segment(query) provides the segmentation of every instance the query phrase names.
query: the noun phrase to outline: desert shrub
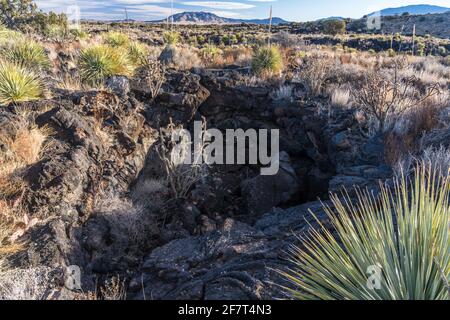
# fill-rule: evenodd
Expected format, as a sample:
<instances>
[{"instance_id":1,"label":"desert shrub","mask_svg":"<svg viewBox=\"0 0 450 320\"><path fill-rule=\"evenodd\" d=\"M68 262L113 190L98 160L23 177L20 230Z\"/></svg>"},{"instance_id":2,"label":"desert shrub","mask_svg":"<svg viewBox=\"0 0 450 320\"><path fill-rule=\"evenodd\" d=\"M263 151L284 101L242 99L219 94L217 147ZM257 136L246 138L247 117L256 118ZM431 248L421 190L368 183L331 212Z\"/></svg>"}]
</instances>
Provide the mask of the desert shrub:
<instances>
[{"instance_id":1,"label":"desert shrub","mask_svg":"<svg viewBox=\"0 0 450 320\"><path fill-rule=\"evenodd\" d=\"M328 20L323 23L324 24L323 28L325 33L333 35L342 34L346 32L346 23L345 21L336 19L331 19L333 20Z\"/></svg>"},{"instance_id":2,"label":"desert shrub","mask_svg":"<svg viewBox=\"0 0 450 320\"><path fill-rule=\"evenodd\" d=\"M52 39L58 40L62 40L66 39L69 35L70 33L67 27L67 26L62 25L58 24L47 24L44 29L43 31L44 35Z\"/></svg>"},{"instance_id":3,"label":"desert shrub","mask_svg":"<svg viewBox=\"0 0 450 320\"><path fill-rule=\"evenodd\" d=\"M307 87L310 94L315 97L320 95L322 92L327 80L328 80L333 73L334 67L334 61L327 57L316 54L312 54L306 58L299 70L297 76L304 84Z\"/></svg>"},{"instance_id":4,"label":"desert shrub","mask_svg":"<svg viewBox=\"0 0 450 320\"><path fill-rule=\"evenodd\" d=\"M179 53L176 59L176 66L181 70L188 70L193 68L194 67L199 67L203 64L198 54L196 49L192 47L183 47L179 49Z\"/></svg>"},{"instance_id":5,"label":"desert shrub","mask_svg":"<svg viewBox=\"0 0 450 320\"><path fill-rule=\"evenodd\" d=\"M128 45L130 41L129 37L126 34L118 32L108 32L108 33L104 35L104 43L114 48L119 47L124 47Z\"/></svg>"},{"instance_id":6,"label":"desert shrub","mask_svg":"<svg viewBox=\"0 0 450 320\"><path fill-rule=\"evenodd\" d=\"M71 35L75 37L76 39L80 40L84 40L89 38L89 34L87 32L80 29L72 29L69 31Z\"/></svg>"},{"instance_id":7,"label":"desert shrub","mask_svg":"<svg viewBox=\"0 0 450 320\"><path fill-rule=\"evenodd\" d=\"M252 69L254 73L260 76L270 75L280 73L283 68L283 60L282 56L278 47L274 46L264 46L257 49L253 56L252 61Z\"/></svg>"},{"instance_id":8,"label":"desert shrub","mask_svg":"<svg viewBox=\"0 0 450 320\"><path fill-rule=\"evenodd\" d=\"M390 48L391 49L389 49L386 51L388 56L391 57L395 57L396 55L396 54L395 50Z\"/></svg>"},{"instance_id":9,"label":"desert shrub","mask_svg":"<svg viewBox=\"0 0 450 320\"><path fill-rule=\"evenodd\" d=\"M331 228L327 229L320 223L320 230L312 230L303 243L302 248L292 247L291 260L294 265L289 271L281 273L293 287L285 290L291 298L305 300L315 299L330 300L449 300L448 278L450 269L450 243L448 223L450 216L450 179L441 177L437 173L426 168L418 168L412 180L400 179L391 190L381 186L381 193L379 197L368 191L360 192L356 204L350 199L334 195L331 200L336 213L329 207L325 207L325 211L331 223ZM378 275L379 284L372 282L374 273Z\"/></svg>"},{"instance_id":10,"label":"desert shrub","mask_svg":"<svg viewBox=\"0 0 450 320\"><path fill-rule=\"evenodd\" d=\"M165 43L169 45L176 45L180 40L180 35L178 32L172 31L168 31L163 34L163 38Z\"/></svg>"},{"instance_id":11,"label":"desert shrub","mask_svg":"<svg viewBox=\"0 0 450 320\"><path fill-rule=\"evenodd\" d=\"M37 75L33 72L28 70L21 66L19 66L9 62L0 62L0 105L4 105L38 99L42 96L43 90L43 86L41 81Z\"/></svg>"},{"instance_id":12,"label":"desert shrub","mask_svg":"<svg viewBox=\"0 0 450 320\"><path fill-rule=\"evenodd\" d=\"M172 196L177 199L186 198L194 185L208 174L208 165L200 159L203 157L204 151L208 144L206 140L206 122L203 120L201 138L196 141L195 149L200 151L191 156L191 143L183 134L183 130L182 126L175 126L172 122L167 126L166 131L169 137L180 136L180 142L178 147L174 147L170 141L165 140L161 128L160 140L160 144L157 150L159 156L163 164L166 174L168 184L170 187ZM186 164L186 159L191 157L191 164Z\"/></svg>"},{"instance_id":13,"label":"desert shrub","mask_svg":"<svg viewBox=\"0 0 450 320\"><path fill-rule=\"evenodd\" d=\"M100 45L82 50L79 60L79 68L81 79L86 83L90 85L99 85L108 77L114 75L120 75L129 76L133 75L134 68L125 51L118 48L114 48L103 45Z\"/></svg>"},{"instance_id":14,"label":"desert shrub","mask_svg":"<svg viewBox=\"0 0 450 320\"><path fill-rule=\"evenodd\" d=\"M357 90L352 91L352 95L355 101L356 106L362 109L368 115L375 118L378 124L378 132L384 132L386 128L388 117L392 124L397 117L406 111L425 102L425 101L439 92L436 85L431 85L426 88L426 92L423 94L415 87L416 77L401 79L398 75L398 70L395 68L393 75L386 74L379 69L372 72L367 73L361 88Z\"/></svg>"},{"instance_id":15,"label":"desert shrub","mask_svg":"<svg viewBox=\"0 0 450 320\"><path fill-rule=\"evenodd\" d=\"M10 45L4 47L1 51L1 53L6 60L17 65L25 68L37 70L42 70L50 68L50 61L44 47L40 44L30 39L24 39L19 41L10 43Z\"/></svg>"},{"instance_id":16,"label":"desert shrub","mask_svg":"<svg viewBox=\"0 0 450 320\"><path fill-rule=\"evenodd\" d=\"M139 66L145 64L148 58L149 53L149 49L146 45L139 42L131 42L128 46L128 54L131 61L134 65Z\"/></svg>"},{"instance_id":17,"label":"desert shrub","mask_svg":"<svg viewBox=\"0 0 450 320\"><path fill-rule=\"evenodd\" d=\"M23 34L17 31L9 29L4 26L0 24L0 45L7 43L11 41L16 41L20 40L23 36Z\"/></svg>"},{"instance_id":18,"label":"desert shrub","mask_svg":"<svg viewBox=\"0 0 450 320\"><path fill-rule=\"evenodd\" d=\"M200 55L202 59L207 65L216 64L217 60L218 59L222 56L223 52L221 49L214 45L207 44L204 48L201 49L200 54Z\"/></svg>"}]
</instances>

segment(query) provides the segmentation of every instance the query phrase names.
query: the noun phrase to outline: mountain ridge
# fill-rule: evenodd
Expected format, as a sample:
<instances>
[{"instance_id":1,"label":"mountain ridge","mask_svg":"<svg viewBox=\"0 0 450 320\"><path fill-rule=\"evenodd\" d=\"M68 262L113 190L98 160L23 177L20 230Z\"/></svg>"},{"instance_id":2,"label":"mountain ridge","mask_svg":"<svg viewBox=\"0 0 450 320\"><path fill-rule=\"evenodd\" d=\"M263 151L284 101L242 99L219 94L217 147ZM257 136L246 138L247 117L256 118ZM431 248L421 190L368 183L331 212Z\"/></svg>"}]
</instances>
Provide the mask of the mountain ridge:
<instances>
[{"instance_id":1,"label":"mountain ridge","mask_svg":"<svg viewBox=\"0 0 450 320\"><path fill-rule=\"evenodd\" d=\"M270 19L243 19L229 18L221 17L213 13L200 11L202 12L185 12L179 13L162 20L148 21L149 22L158 23L162 23L167 21L171 22L173 18L173 22L179 24L237 24L241 23L258 24L266 25L270 23ZM272 20L272 24L276 25L280 24L291 23L281 18L275 17Z\"/></svg>"}]
</instances>

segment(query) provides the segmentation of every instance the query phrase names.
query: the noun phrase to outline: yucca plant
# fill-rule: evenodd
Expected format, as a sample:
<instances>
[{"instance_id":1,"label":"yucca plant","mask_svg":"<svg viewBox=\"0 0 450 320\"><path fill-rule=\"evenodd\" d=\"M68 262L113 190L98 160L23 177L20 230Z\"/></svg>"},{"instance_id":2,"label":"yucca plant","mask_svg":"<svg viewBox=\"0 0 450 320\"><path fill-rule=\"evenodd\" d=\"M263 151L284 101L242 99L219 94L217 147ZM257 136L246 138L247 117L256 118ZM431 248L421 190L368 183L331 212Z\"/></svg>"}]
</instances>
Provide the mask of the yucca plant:
<instances>
[{"instance_id":1,"label":"yucca plant","mask_svg":"<svg viewBox=\"0 0 450 320\"><path fill-rule=\"evenodd\" d=\"M135 66L140 66L145 65L148 59L149 53L148 47L144 44L139 42L134 42L130 43L127 49L130 60Z\"/></svg>"},{"instance_id":2,"label":"yucca plant","mask_svg":"<svg viewBox=\"0 0 450 320\"><path fill-rule=\"evenodd\" d=\"M5 47L0 51L4 58L10 62L23 67L35 70L44 70L50 68L50 61L44 47L40 44L30 39L23 39L16 42L9 43L11 44Z\"/></svg>"},{"instance_id":3,"label":"yucca plant","mask_svg":"<svg viewBox=\"0 0 450 320\"><path fill-rule=\"evenodd\" d=\"M252 69L255 74L260 75L267 75L279 73L283 70L283 59L279 49L275 46L263 46L258 49L253 56L252 63Z\"/></svg>"},{"instance_id":4,"label":"yucca plant","mask_svg":"<svg viewBox=\"0 0 450 320\"><path fill-rule=\"evenodd\" d=\"M81 79L87 84L95 86L100 84L108 77L114 75L132 76L134 71L134 67L130 60L126 51L119 48L114 48L103 45L100 45L82 50L79 61L79 67Z\"/></svg>"},{"instance_id":5,"label":"yucca plant","mask_svg":"<svg viewBox=\"0 0 450 320\"><path fill-rule=\"evenodd\" d=\"M37 99L41 97L43 92L43 86L41 81L35 73L21 66L8 62L2 61L4 62L0 62L0 105L5 106L14 103L22 102Z\"/></svg>"},{"instance_id":6,"label":"yucca plant","mask_svg":"<svg viewBox=\"0 0 450 320\"><path fill-rule=\"evenodd\" d=\"M331 197L336 213L330 207L324 207L332 225L332 229L327 229L321 224L320 230L314 230L304 240L302 248L294 247L291 252L291 261L295 267L281 273L293 286L285 290L291 298L305 300L314 299L335 300L423 300L450 299L448 283L450 268L450 240L449 236L450 200L450 179L423 165L416 170L413 178L409 181L405 178L400 179L391 191L383 186L379 198L368 192L358 192L358 201L354 205L347 196L342 200L335 196ZM372 286L371 271L374 275L377 269L379 286Z\"/></svg>"},{"instance_id":7,"label":"yucca plant","mask_svg":"<svg viewBox=\"0 0 450 320\"><path fill-rule=\"evenodd\" d=\"M108 32L104 37L104 43L112 47L124 47L128 45L130 41L129 37L126 34L118 32Z\"/></svg>"},{"instance_id":8,"label":"yucca plant","mask_svg":"<svg viewBox=\"0 0 450 320\"><path fill-rule=\"evenodd\" d=\"M169 45L176 45L180 40L180 35L178 32L172 31L168 31L163 34L163 38L165 43Z\"/></svg>"}]
</instances>

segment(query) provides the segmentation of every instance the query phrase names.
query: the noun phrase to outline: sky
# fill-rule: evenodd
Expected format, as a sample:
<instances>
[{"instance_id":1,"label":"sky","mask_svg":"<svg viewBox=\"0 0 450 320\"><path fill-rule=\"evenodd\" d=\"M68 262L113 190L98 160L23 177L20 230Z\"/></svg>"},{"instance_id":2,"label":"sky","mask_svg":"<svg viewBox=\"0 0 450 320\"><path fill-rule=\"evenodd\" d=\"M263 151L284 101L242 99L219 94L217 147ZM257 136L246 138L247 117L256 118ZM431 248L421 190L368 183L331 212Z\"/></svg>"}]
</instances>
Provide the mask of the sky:
<instances>
[{"instance_id":1,"label":"sky","mask_svg":"<svg viewBox=\"0 0 450 320\"><path fill-rule=\"evenodd\" d=\"M79 8L81 19L90 19L109 20L124 19L126 7L129 19L142 20L157 20L164 19L172 13L179 13L187 11L202 11L211 12L223 17L234 18L268 18L271 6L273 6L273 15L289 21L310 21L333 16L339 16L353 18L360 18L364 15L386 8L417 4L429 4L450 7L450 0L316 0L222 0L218 1L188 0L173 0L173 10L171 0L40 0L34 0L42 11L67 12L69 16Z\"/></svg>"}]
</instances>

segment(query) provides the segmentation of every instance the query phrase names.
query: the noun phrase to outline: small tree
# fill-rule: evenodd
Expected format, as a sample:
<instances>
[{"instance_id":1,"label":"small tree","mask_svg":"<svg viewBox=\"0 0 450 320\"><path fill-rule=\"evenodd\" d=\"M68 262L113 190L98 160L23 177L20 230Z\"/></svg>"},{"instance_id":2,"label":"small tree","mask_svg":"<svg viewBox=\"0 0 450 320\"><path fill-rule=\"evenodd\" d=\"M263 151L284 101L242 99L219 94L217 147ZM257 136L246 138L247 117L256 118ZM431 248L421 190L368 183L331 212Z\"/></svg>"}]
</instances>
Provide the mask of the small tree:
<instances>
[{"instance_id":1,"label":"small tree","mask_svg":"<svg viewBox=\"0 0 450 320\"><path fill-rule=\"evenodd\" d=\"M67 18L65 14L58 14L51 12L47 14L39 11L35 3L31 0L0 0L0 23L11 29L26 29L27 26L36 31L44 32L50 26L58 26L62 28L67 28Z\"/></svg>"},{"instance_id":2,"label":"small tree","mask_svg":"<svg viewBox=\"0 0 450 320\"><path fill-rule=\"evenodd\" d=\"M0 0L0 21L8 27L11 28L17 28L19 24L25 23L31 20L37 13L37 7L32 0Z\"/></svg>"},{"instance_id":3,"label":"small tree","mask_svg":"<svg viewBox=\"0 0 450 320\"><path fill-rule=\"evenodd\" d=\"M334 19L332 20L328 20L324 22L324 32L327 34L335 35L340 34L344 34L346 31L346 22L342 20Z\"/></svg>"}]
</instances>

